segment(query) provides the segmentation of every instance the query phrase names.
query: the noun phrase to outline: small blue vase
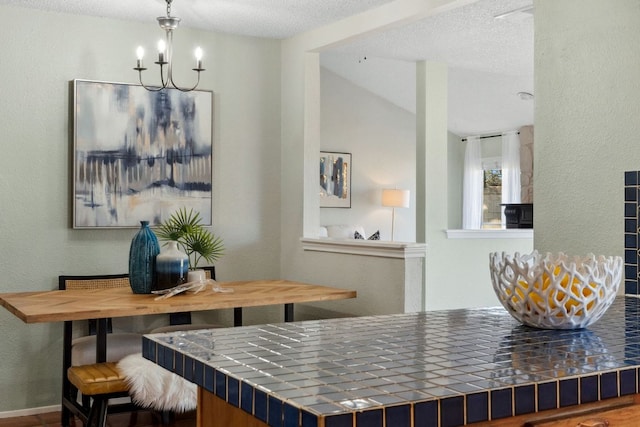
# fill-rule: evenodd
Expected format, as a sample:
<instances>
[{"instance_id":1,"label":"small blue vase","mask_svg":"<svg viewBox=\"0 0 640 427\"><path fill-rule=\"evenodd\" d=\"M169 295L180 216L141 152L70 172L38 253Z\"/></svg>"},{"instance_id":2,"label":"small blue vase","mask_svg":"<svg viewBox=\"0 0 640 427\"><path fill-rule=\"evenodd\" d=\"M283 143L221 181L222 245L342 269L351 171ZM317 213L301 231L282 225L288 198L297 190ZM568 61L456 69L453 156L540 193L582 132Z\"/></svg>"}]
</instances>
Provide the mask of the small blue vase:
<instances>
[{"instance_id":1,"label":"small blue vase","mask_svg":"<svg viewBox=\"0 0 640 427\"><path fill-rule=\"evenodd\" d=\"M153 290L166 290L185 283L187 280L189 268L189 259L186 253L179 250L176 241L169 241L166 246L156 258L156 276Z\"/></svg>"},{"instance_id":2,"label":"small blue vase","mask_svg":"<svg viewBox=\"0 0 640 427\"><path fill-rule=\"evenodd\" d=\"M140 294L150 294L154 281L156 256L160 253L159 243L156 236L150 228L148 221L141 221L141 227L134 237L131 243L129 255L129 280L133 293Z\"/></svg>"}]
</instances>

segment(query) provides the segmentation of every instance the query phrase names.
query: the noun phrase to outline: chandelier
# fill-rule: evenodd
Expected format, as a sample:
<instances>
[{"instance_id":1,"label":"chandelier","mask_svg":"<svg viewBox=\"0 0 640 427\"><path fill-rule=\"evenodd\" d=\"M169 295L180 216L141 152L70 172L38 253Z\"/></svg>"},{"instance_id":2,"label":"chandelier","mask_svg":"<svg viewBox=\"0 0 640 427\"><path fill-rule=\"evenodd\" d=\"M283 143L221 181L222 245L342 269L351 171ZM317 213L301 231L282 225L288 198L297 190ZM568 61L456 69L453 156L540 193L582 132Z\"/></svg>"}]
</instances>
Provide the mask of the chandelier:
<instances>
[{"instance_id":1,"label":"chandelier","mask_svg":"<svg viewBox=\"0 0 640 427\"><path fill-rule=\"evenodd\" d=\"M200 72L205 70L202 66L202 50L199 46L195 49L196 67L192 69L197 72L197 80L195 85L190 88L181 88L173 81L172 64L173 48L172 44L173 36L173 32L178 26L180 22L180 18L170 16L172 0L165 0L167 4L166 17L157 17L159 25L166 33L166 41L161 39L158 43L158 60L154 62L160 66L160 72L161 86L147 86L142 81L142 71L146 70L143 64L144 50L141 45L137 49L137 66L132 69L138 71L140 84L147 90L156 92L164 89L168 87L172 87L181 91L186 92L192 91L198 86L200 79Z\"/></svg>"}]
</instances>

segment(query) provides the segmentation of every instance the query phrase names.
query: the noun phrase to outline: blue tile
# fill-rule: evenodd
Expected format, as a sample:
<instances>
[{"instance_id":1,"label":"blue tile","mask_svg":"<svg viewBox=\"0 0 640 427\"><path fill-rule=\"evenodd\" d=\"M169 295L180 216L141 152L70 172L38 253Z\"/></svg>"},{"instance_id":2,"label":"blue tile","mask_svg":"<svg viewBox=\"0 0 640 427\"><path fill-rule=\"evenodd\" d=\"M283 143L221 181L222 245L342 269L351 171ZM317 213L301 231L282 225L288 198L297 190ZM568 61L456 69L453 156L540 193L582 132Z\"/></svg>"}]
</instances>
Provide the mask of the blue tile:
<instances>
[{"instance_id":1,"label":"blue tile","mask_svg":"<svg viewBox=\"0 0 640 427\"><path fill-rule=\"evenodd\" d=\"M219 397L224 400L226 400L226 376L223 372L217 371L215 371L215 394Z\"/></svg>"},{"instance_id":2,"label":"blue tile","mask_svg":"<svg viewBox=\"0 0 640 427\"><path fill-rule=\"evenodd\" d=\"M637 227L637 221L634 217L634 219L625 219L625 232L630 233L638 232Z\"/></svg>"},{"instance_id":3,"label":"blue tile","mask_svg":"<svg viewBox=\"0 0 640 427\"><path fill-rule=\"evenodd\" d=\"M513 416L512 399L512 389L508 388L507 389L495 390L491 391L491 418L496 419L508 417Z\"/></svg>"},{"instance_id":4,"label":"blue tile","mask_svg":"<svg viewBox=\"0 0 640 427\"><path fill-rule=\"evenodd\" d=\"M382 409L375 409L362 412L356 413L356 427L383 427L383 413ZM395 425L393 424L386 424L389 425Z\"/></svg>"},{"instance_id":5,"label":"blue tile","mask_svg":"<svg viewBox=\"0 0 640 427\"><path fill-rule=\"evenodd\" d=\"M411 427L411 405L402 405L398 406L387 407L385 410L385 415L386 425L390 426L392 425L395 427Z\"/></svg>"},{"instance_id":6,"label":"blue tile","mask_svg":"<svg viewBox=\"0 0 640 427\"><path fill-rule=\"evenodd\" d=\"M625 187L625 201L636 201L637 199L637 191L635 187Z\"/></svg>"},{"instance_id":7,"label":"blue tile","mask_svg":"<svg viewBox=\"0 0 640 427\"><path fill-rule=\"evenodd\" d=\"M559 399L560 407L572 406L578 404L578 378L572 378L559 381Z\"/></svg>"},{"instance_id":8,"label":"blue tile","mask_svg":"<svg viewBox=\"0 0 640 427\"><path fill-rule=\"evenodd\" d=\"M487 421L488 419L489 404L488 399L488 392L478 393L470 394L466 396L466 400L467 422L471 423L474 422Z\"/></svg>"},{"instance_id":9,"label":"blue tile","mask_svg":"<svg viewBox=\"0 0 640 427\"><path fill-rule=\"evenodd\" d=\"M204 384L204 366L202 362L194 360L193 369L193 382L199 386L203 386Z\"/></svg>"},{"instance_id":10,"label":"blue tile","mask_svg":"<svg viewBox=\"0 0 640 427\"><path fill-rule=\"evenodd\" d=\"M227 377L227 402L236 407L239 407L239 381L236 379L231 377Z\"/></svg>"},{"instance_id":11,"label":"blue tile","mask_svg":"<svg viewBox=\"0 0 640 427\"><path fill-rule=\"evenodd\" d=\"M342 414L340 415L329 416L325 418L325 427L353 427L353 414Z\"/></svg>"},{"instance_id":12,"label":"blue tile","mask_svg":"<svg viewBox=\"0 0 640 427\"><path fill-rule=\"evenodd\" d=\"M633 265L625 265L625 278L630 279L638 278L637 277L637 266L632 264Z\"/></svg>"},{"instance_id":13,"label":"blue tile","mask_svg":"<svg viewBox=\"0 0 640 427\"><path fill-rule=\"evenodd\" d=\"M637 177L638 173L637 171L626 171L624 174L624 185L637 185L638 183Z\"/></svg>"},{"instance_id":14,"label":"blue tile","mask_svg":"<svg viewBox=\"0 0 640 427\"><path fill-rule=\"evenodd\" d=\"M303 410L302 413L301 417L302 421L302 427L318 427L318 417L308 412Z\"/></svg>"},{"instance_id":15,"label":"blue tile","mask_svg":"<svg viewBox=\"0 0 640 427\"><path fill-rule=\"evenodd\" d=\"M636 203L626 202L625 201L624 208L624 217L627 218L633 218L637 217L637 207Z\"/></svg>"},{"instance_id":16,"label":"blue tile","mask_svg":"<svg viewBox=\"0 0 640 427\"><path fill-rule=\"evenodd\" d=\"M300 410L292 405L285 403L284 406L284 423L283 427L300 427Z\"/></svg>"},{"instance_id":17,"label":"blue tile","mask_svg":"<svg viewBox=\"0 0 640 427\"><path fill-rule=\"evenodd\" d=\"M184 361L184 378L189 381L193 381L194 369L194 361L191 357L187 356L185 356Z\"/></svg>"},{"instance_id":18,"label":"blue tile","mask_svg":"<svg viewBox=\"0 0 640 427\"><path fill-rule=\"evenodd\" d=\"M580 403L584 403L593 402L598 400L598 378L595 374L591 376L580 378Z\"/></svg>"},{"instance_id":19,"label":"blue tile","mask_svg":"<svg viewBox=\"0 0 640 427\"><path fill-rule=\"evenodd\" d=\"M600 387L601 399L616 397L618 396L618 380L616 372L609 372L607 373L603 373L600 377Z\"/></svg>"},{"instance_id":20,"label":"blue tile","mask_svg":"<svg viewBox=\"0 0 640 427\"><path fill-rule=\"evenodd\" d=\"M453 427L461 425L464 423L464 401L463 397L451 397L449 398L445 398L440 401L441 427Z\"/></svg>"},{"instance_id":21,"label":"blue tile","mask_svg":"<svg viewBox=\"0 0 640 427\"><path fill-rule=\"evenodd\" d=\"M628 233L624 235L625 237L625 248L637 248L637 234L632 234Z\"/></svg>"},{"instance_id":22,"label":"blue tile","mask_svg":"<svg viewBox=\"0 0 640 427\"><path fill-rule=\"evenodd\" d=\"M414 406L414 422L416 426L434 426L438 424L438 405L437 401L433 400L431 401L416 403Z\"/></svg>"},{"instance_id":23,"label":"blue tile","mask_svg":"<svg viewBox=\"0 0 640 427\"><path fill-rule=\"evenodd\" d=\"M184 355L180 354L181 353L176 353L174 361L174 367L173 372L182 377L183 373L184 359Z\"/></svg>"},{"instance_id":24,"label":"blue tile","mask_svg":"<svg viewBox=\"0 0 640 427\"><path fill-rule=\"evenodd\" d=\"M173 370L174 360L174 356L175 358L174 352L171 348L165 347L163 349L164 355L164 359L162 366L169 370Z\"/></svg>"},{"instance_id":25,"label":"blue tile","mask_svg":"<svg viewBox=\"0 0 640 427\"><path fill-rule=\"evenodd\" d=\"M246 412L251 414L253 411L253 395L254 391L253 387L243 382L241 385L241 408Z\"/></svg>"},{"instance_id":26,"label":"blue tile","mask_svg":"<svg viewBox=\"0 0 640 427\"><path fill-rule=\"evenodd\" d=\"M144 357L154 362L156 361L156 343L143 336L143 344L142 348L143 350L142 352Z\"/></svg>"},{"instance_id":27,"label":"blue tile","mask_svg":"<svg viewBox=\"0 0 640 427\"><path fill-rule=\"evenodd\" d=\"M637 394L636 377L636 369L629 369L620 371L620 395Z\"/></svg>"},{"instance_id":28,"label":"blue tile","mask_svg":"<svg viewBox=\"0 0 640 427\"><path fill-rule=\"evenodd\" d=\"M557 408L557 382L549 382L547 383L541 383L537 385L538 391L538 411L553 409Z\"/></svg>"},{"instance_id":29,"label":"blue tile","mask_svg":"<svg viewBox=\"0 0 640 427\"><path fill-rule=\"evenodd\" d=\"M638 282L636 281L626 280L625 283L625 294L632 295L638 295Z\"/></svg>"},{"instance_id":30,"label":"blue tile","mask_svg":"<svg viewBox=\"0 0 640 427\"><path fill-rule=\"evenodd\" d=\"M625 252L625 263L630 264L638 264L638 259L636 250L630 249L626 249Z\"/></svg>"},{"instance_id":31,"label":"blue tile","mask_svg":"<svg viewBox=\"0 0 640 427\"><path fill-rule=\"evenodd\" d=\"M207 366L205 367L204 378L204 383L203 388L212 393L216 392L215 391L214 386L214 370L211 366Z\"/></svg>"},{"instance_id":32,"label":"blue tile","mask_svg":"<svg viewBox=\"0 0 640 427\"><path fill-rule=\"evenodd\" d=\"M165 358L164 348L162 347L156 349L156 363L163 367L164 364L164 356Z\"/></svg>"},{"instance_id":33,"label":"blue tile","mask_svg":"<svg viewBox=\"0 0 640 427\"><path fill-rule=\"evenodd\" d=\"M258 389L255 389L254 394L254 415L259 419L266 422L267 420L267 395L262 391Z\"/></svg>"},{"instance_id":34,"label":"blue tile","mask_svg":"<svg viewBox=\"0 0 640 427\"><path fill-rule=\"evenodd\" d=\"M515 414L516 415L526 414L535 412L535 385L528 385L526 386L520 386L515 388L514 404Z\"/></svg>"},{"instance_id":35,"label":"blue tile","mask_svg":"<svg viewBox=\"0 0 640 427\"><path fill-rule=\"evenodd\" d=\"M283 402L275 397L268 396L268 423L270 427L282 427L283 423Z\"/></svg>"}]
</instances>

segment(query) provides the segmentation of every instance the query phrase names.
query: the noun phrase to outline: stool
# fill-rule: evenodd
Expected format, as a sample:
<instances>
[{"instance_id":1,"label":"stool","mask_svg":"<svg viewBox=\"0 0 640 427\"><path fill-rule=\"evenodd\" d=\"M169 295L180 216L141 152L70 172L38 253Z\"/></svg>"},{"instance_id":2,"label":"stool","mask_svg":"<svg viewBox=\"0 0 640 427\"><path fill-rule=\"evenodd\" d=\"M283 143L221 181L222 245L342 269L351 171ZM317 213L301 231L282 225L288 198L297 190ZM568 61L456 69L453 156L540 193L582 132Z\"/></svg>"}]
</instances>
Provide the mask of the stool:
<instances>
[{"instance_id":1,"label":"stool","mask_svg":"<svg viewBox=\"0 0 640 427\"><path fill-rule=\"evenodd\" d=\"M84 396L90 397L93 401L89 408L87 408L75 402L73 411L75 415L81 418L86 426L90 426L95 423L96 427L105 427L107 412L107 407L109 399L128 396L129 388L124 376L118 369L116 363L110 362L105 362L86 365L73 366L68 369L67 376L70 383Z\"/></svg>"}]
</instances>

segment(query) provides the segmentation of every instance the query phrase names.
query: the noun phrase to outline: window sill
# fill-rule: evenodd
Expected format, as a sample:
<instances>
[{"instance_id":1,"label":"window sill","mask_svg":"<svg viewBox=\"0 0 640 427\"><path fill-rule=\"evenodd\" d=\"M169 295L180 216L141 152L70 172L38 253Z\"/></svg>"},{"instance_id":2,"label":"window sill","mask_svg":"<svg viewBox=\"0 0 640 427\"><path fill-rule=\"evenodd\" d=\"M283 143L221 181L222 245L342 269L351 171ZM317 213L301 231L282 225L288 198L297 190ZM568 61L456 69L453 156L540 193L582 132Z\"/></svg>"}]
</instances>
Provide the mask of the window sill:
<instances>
[{"instance_id":1,"label":"window sill","mask_svg":"<svg viewBox=\"0 0 640 427\"><path fill-rule=\"evenodd\" d=\"M327 238L301 238L304 251L315 251L359 255L406 259L411 258L426 258L426 243L414 243L347 239L343 240Z\"/></svg>"},{"instance_id":2,"label":"window sill","mask_svg":"<svg viewBox=\"0 0 640 427\"><path fill-rule=\"evenodd\" d=\"M491 229L481 230L451 229L453 230L445 230L448 239L533 239L533 229L501 229L489 230Z\"/></svg>"}]
</instances>

